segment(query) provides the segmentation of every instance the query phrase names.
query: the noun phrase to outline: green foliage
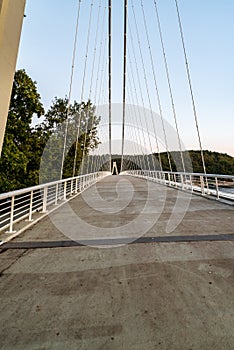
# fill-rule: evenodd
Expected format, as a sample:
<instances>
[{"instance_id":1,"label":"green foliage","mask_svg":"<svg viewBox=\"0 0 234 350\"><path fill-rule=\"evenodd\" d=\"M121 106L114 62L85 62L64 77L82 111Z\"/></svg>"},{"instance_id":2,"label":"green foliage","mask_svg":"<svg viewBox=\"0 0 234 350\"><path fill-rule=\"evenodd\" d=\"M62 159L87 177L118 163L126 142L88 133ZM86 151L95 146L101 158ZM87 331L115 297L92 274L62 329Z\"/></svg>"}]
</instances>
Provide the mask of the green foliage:
<instances>
[{"instance_id":1,"label":"green foliage","mask_svg":"<svg viewBox=\"0 0 234 350\"><path fill-rule=\"evenodd\" d=\"M0 160L0 191L3 192L16 189L30 185L30 181L27 180L30 176L28 167L29 155L34 153L32 146L32 133L31 124L33 115L37 115L39 117L44 114L44 109L40 100L40 96L37 91L36 83L26 74L25 70L18 70L15 74L9 111L2 153Z\"/></svg>"},{"instance_id":2,"label":"green foliage","mask_svg":"<svg viewBox=\"0 0 234 350\"><path fill-rule=\"evenodd\" d=\"M226 154L206 150L203 152L206 166L206 172L209 174L219 174L234 175L234 158ZM205 172L203 170L201 155L200 151L189 150L183 153L185 160L185 167L187 172L201 173ZM178 171L176 164L180 162L179 160L180 156L180 152L171 152L170 157L173 171ZM168 171L170 170L169 166L168 157L166 152L161 153L161 157L164 171Z\"/></svg>"},{"instance_id":3,"label":"green foliage","mask_svg":"<svg viewBox=\"0 0 234 350\"><path fill-rule=\"evenodd\" d=\"M56 180L60 178L60 177L65 135L67 135L66 140L65 155L66 155L63 168L63 178L71 177L84 171L81 167L83 157L89 154L90 150L95 148L98 146L99 142L97 135L97 127L100 121L100 117L98 118L95 114L95 108L90 101L79 104L75 101L72 105L68 106L68 98L62 99L55 98L52 105L46 114L42 129L47 135L47 142L42 159L41 170L41 182L46 182Z\"/></svg>"},{"instance_id":4,"label":"green foliage","mask_svg":"<svg viewBox=\"0 0 234 350\"><path fill-rule=\"evenodd\" d=\"M2 155L0 159L0 192L6 192L17 189L21 188L24 184L24 178L27 173L27 158L24 153L24 152L20 150L14 141L13 135L7 133L5 138Z\"/></svg>"},{"instance_id":5,"label":"green foliage","mask_svg":"<svg viewBox=\"0 0 234 350\"><path fill-rule=\"evenodd\" d=\"M210 174L219 174L234 175L234 157L232 157L226 154L205 150L204 153L205 162L206 166L206 172ZM190 151L190 156L192 160L194 172L203 172L203 169L201 163L201 156L199 151Z\"/></svg>"},{"instance_id":6,"label":"green foliage","mask_svg":"<svg viewBox=\"0 0 234 350\"><path fill-rule=\"evenodd\" d=\"M204 150L204 154L206 169L207 174L234 175L234 158L226 154ZM203 173L203 169L201 155L200 151L189 150L189 151L183 152L185 167L186 172ZM135 161L133 156L128 155L124 157L124 164L125 168L130 168L139 169L142 164L144 168L153 170L154 168L151 154L143 156L139 155L135 156ZM181 172L181 156L180 152L173 151L169 155L172 168L172 171L177 172ZM160 155L163 171L170 171L170 169L167 152L162 152ZM117 155L113 155L111 160L116 162L119 170L121 166L121 158ZM156 170L160 170L159 159L159 154L154 154Z\"/></svg>"},{"instance_id":7,"label":"green foliage","mask_svg":"<svg viewBox=\"0 0 234 350\"><path fill-rule=\"evenodd\" d=\"M78 174L83 157L88 154L90 150L97 147L99 143L97 136L97 129L100 119L95 114L95 108L90 101L79 104L76 101L72 104L68 105L68 99L56 98L45 115L43 106L40 100L41 98L37 91L36 83L28 76L24 70L20 70L15 73L8 118L2 154L0 160L0 192L5 192L39 184L40 163L42 158L42 173L40 176L40 182L56 180L60 178L64 140L67 125L67 141L65 151L66 155L63 168L63 178L73 176L73 167L75 152L77 151L75 174ZM35 114L38 117L44 115L43 121L35 127L32 126L32 119ZM78 142L76 148L77 132L79 128Z\"/></svg>"}]
</instances>

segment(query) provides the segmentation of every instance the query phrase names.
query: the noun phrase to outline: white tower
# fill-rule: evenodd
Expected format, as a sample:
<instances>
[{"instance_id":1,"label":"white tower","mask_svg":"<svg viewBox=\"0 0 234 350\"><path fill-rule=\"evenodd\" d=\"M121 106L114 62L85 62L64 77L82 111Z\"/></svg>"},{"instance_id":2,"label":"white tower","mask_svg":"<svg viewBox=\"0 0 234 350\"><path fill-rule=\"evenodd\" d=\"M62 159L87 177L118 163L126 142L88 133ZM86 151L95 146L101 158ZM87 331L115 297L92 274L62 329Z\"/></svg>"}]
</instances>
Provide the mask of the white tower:
<instances>
[{"instance_id":1,"label":"white tower","mask_svg":"<svg viewBox=\"0 0 234 350\"><path fill-rule=\"evenodd\" d=\"M24 12L26 0L0 0L0 155L1 153L4 136L8 113L11 94L17 58L19 44L23 20L24 16Z\"/></svg>"}]
</instances>

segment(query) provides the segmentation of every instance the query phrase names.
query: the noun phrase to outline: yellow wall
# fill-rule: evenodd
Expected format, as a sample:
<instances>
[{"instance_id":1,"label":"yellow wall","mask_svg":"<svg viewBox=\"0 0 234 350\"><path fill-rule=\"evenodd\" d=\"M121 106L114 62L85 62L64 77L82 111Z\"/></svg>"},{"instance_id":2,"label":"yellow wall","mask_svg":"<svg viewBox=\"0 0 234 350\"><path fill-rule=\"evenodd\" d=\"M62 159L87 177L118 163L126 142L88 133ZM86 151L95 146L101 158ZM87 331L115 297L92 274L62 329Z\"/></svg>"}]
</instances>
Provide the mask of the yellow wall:
<instances>
[{"instance_id":1,"label":"yellow wall","mask_svg":"<svg viewBox=\"0 0 234 350\"><path fill-rule=\"evenodd\" d=\"M20 38L23 19L26 0L0 0L0 155L1 152L8 112L15 69Z\"/></svg>"}]
</instances>

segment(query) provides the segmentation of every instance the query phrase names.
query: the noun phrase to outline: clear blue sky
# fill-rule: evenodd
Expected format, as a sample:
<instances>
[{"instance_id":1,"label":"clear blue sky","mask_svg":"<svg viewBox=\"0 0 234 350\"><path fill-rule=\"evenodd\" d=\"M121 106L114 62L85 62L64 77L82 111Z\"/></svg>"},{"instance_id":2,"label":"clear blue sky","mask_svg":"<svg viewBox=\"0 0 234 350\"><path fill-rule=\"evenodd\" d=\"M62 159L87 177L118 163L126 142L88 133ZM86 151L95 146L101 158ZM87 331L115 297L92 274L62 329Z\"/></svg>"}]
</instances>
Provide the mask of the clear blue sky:
<instances>
[{"instance_id":1,"label":"clear blue sky","mask_svg":"<svg viewBox=\"0 0 234 350\"><path fill-rule=\"evenodd\" d=\"M233 132L234 128L234 70L233 66L234 58L234 0L179 0L189 63L190 67L203 145L205 149L221 151L234 156ZM75 27L78 0L27 0L26 11L19 53L17 68L25 68L27 72L38 84L38 89L45 107L48 108L54 96L63 97L68 94ZM187 149L198 149L190 98L186 76L183 54L179 34L174 0L158 0L159 8L176 107L180 132ZM165 118L173 124L171 109L162 56L157 29L153 0L144 0L150 35L151 44L158 74L158 80ZM123 0L112 0L113 4L113 102L121 102L122 98L121 90L122 82L122 54ZM81 15L72 99L80 100L87 31L87 26L90 7L90 0L82 0L81 7ZM140 0L133 0L137 16L146 68L151 94L153 108L157 113L158 109L153 88L152 75L142 19ZM91 78L92 59L94 51L95 24L97 20L99 0L94 0L91 42L85 88L85 97L89 97L89 86ZM130 25L134 29L131 6L129 7ZM137 56L140 68L140 73L143 85L143 75L138 52ZM99 101L105 103L107 96L105 92ZM107 0L102 0L102 15ZM99 37L102 27L105 23L100 24ZM137 40L134 44L137 51Z\"/></svg>"}]
</instances>

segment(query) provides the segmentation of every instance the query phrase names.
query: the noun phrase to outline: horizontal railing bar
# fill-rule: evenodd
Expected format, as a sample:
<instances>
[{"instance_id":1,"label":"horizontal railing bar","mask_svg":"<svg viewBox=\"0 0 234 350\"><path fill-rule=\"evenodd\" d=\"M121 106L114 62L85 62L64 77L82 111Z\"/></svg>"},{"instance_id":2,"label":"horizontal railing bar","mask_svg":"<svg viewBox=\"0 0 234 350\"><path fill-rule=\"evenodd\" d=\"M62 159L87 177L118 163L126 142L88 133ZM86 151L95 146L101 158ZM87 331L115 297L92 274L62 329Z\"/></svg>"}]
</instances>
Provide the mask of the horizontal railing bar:
<instances>
[{"instance_id":1,"label":"horizontal railing bar","mask_svg":"<svg viewBox=\"0 0 234 350\"><path fill-rule=\"evenodd\" d=\"M43 188L51 186L53 185L62 184L69 181L84 178L87 176L98 174L99 173L93 173L86 175L82 175L76 176L78 177L64 179L51 182L35 186L18 190L13 191L0 194L0 200L5 199L10 197L19 195L36 190L45 189Z\"/></svg>"},{"instance_id":2,"label":"horizontal railing bar","mask_svg":"<svg viewBox=\"0 0 234 350\"><path fill-rule=\"evenodd\" d=\"M47 183L32 187L23 189L1 194L0 197L1 212L0 221L0 232L8 228L8 233L15 236L14 225L22 220L27 219L31 222L35 213L45 214L54 209L51 207L54 205L62 205L63 201L66 201L77 195L98 181L99 179L111 174L110 172L98 172L89 174ZM45 215L40 215L41 216L35 220L37 221Z\"/></svg>"},{"instance_id":3,"label":"horizontal railing bar","mask_svg":"<svg viewBox=\"0 0 234 350\"><path fill-rule=\"evenodd\" d=\"M234 182L234 175L229 175L213 174L195 173L180 172L176 172L158 171L145 170L141 170L139 171L146 172L151 172L163 174L179 175L196 176L202 176L214 178L218 177L219 178L229 178L233 180Z\"/></svg>"},{"instance_id":4,"label":"horizontal railing bar","mask_svg":"<svg viewBox=\"0 0 234 350\"><path fill-rule=\"evenodd\" d=\"M0 228L2 231L7 229L10 225L10 223L9 223L4 226Z\"/></svg>"},{"instance_id":5,"label":"horizontal railing bar","mask_svg":"<svg viewBox=\"0 0 234 350\"><path fill-rule=\"evenodd\" d=\"M6 212L4 214L0 214L0 218L5 215L6 215L8 209L9 211L10 207L7 208L1 209L0 212L4 212L2 211Z\"/></svg>"},{"instance_id":6,"label":"horizontal railing bar","mask_svg":"<svg viewBox=\"0 0 234 350\"><path fill-rule=\"evenodd\" d=\"M202 194L203 195L214 197L219 200L219 199L234 200L234 191L232 194L231 190L234 190L234 176L230 175L207 174L199 173L186 173L166 172L146 170L131 170L121 173L123 174L135 176L142 178L147 178L150 180L170 187L184 190Z\"/></svg>"},{"instance_id":7,"label":"horizontal railing bar","mask_svg":"<svg viewBox=\"0 0 234 350\"><path fill-rule=\"evenodd\" d=\"M10 220L10 217L6 218L5 219L1 221L1 224L5 223L5 222ZM8 214L9 216L9 213Z\"/></svg>"}]
</instances>

